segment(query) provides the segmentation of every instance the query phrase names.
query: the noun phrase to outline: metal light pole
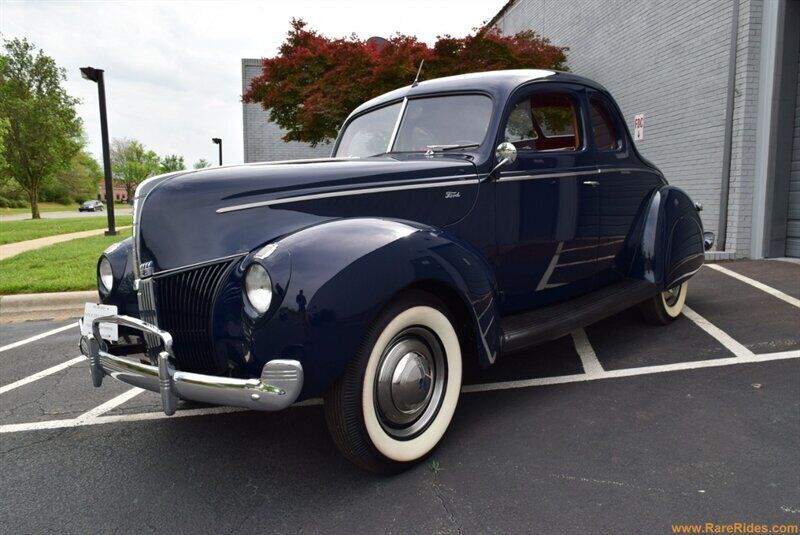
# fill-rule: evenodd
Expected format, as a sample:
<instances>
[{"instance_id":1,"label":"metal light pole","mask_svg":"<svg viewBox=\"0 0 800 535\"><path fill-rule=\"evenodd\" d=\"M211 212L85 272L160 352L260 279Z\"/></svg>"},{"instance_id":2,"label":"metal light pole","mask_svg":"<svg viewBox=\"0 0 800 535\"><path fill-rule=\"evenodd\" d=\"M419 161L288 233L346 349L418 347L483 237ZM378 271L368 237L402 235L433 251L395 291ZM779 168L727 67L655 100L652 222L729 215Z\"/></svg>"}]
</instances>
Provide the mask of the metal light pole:
<instances>
[{"instance_id":1,"label":"metal light pole","mask_svg":"<svg viewBox=\"0 0 800 535\"><path fill-rule=\"evenodd\" d=\"M212 142L215 144L218 144L219 148L219 165L222 166L222 139L220 138L212 138Z\"/></svg>"},{"instance_id":2,"label":"metal light pole","mask_svg":"<svg viewBox=\"0 0 800 535\"><path fill-rule=\"evenodd\" d=\"M114 201L111 166L106 106L103 70L90 67L79 68L83 78L95 82L98 86L98 90L100 111L101 131L105 181L107 213L108 221L108 229L104 234L108 236L118 235L120 233L115 229Z\"/></svg>"}]
</instances>

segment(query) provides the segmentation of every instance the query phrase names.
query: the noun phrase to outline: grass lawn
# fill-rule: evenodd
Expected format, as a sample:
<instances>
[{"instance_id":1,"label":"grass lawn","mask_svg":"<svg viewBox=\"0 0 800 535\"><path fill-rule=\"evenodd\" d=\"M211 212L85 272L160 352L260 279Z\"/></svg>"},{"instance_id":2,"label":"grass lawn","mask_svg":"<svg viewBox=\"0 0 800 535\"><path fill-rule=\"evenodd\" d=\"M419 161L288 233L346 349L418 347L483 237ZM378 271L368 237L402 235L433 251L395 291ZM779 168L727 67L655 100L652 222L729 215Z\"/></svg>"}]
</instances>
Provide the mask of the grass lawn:
<instances>
[{"instance_id":1,"label":"grass lawn","mask_svg":"<svg viewBox=\"0 0 800 535\"><path fill-rule=\"evenodd\" d=\"M105 228L107 224L107 217L96 217L94 218L75 218L28 220L0 222L0 245L19 242L43 237L95 229ZM132 224L132 216L128 215L116 216L116 226L126 226Z\"/></svg>"},{"instance_id":2,"label":"grass lawn","mask_svg":"<svg viewBox=\"0 0 800 535\"><path fill-rule=\"evenodd\" d=\"M14 257L0 261L0 295L65 291L88 290L96 289L96 265L99 255L111 244L130 236L132 230L126 229L118 236L107 237L103 235L73 240L22 253Z\"/></svg>"},{"instance_id":3,"label":"grass lawn","mask_svg":"<svg viewBox=\"0 0 800 535\"><path fill-rule=\"evenodd\" d=\"M66 204L60 204L49 202L40 202L39 207L40 213L49 212L76 211L80 205L76 203ZM0 208L0 215L30 214L30 207L24 208Z\"/></svg>"}]
</instances>

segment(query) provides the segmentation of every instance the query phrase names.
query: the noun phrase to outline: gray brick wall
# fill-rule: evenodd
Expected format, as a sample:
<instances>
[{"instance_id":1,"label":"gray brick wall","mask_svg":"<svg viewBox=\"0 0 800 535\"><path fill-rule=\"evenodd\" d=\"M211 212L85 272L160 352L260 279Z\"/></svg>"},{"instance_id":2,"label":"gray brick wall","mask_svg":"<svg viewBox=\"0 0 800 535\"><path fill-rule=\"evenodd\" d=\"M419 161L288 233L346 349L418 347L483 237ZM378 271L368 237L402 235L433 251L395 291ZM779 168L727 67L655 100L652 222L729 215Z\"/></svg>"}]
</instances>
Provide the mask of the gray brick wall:
<instances>
[{"instance_id":1,"label":"gray brick wall","mask_svg":"<svg viewBox=\"0 0 800 535\"><path fill-rule=\"evenodd\" d=\"M294 142L286 142L281 139L287 132L268 120L268 113L258 104L243 103L244 163L324 157L330 156L331 148L330 143L313 147L306 143ZM261 59L242 59L242 92L246 91L252 79L261 73Z\"/></svg>"},{"instance_id":2,"label":"gray brick wall","mask_svg":"<svg viewBox=\"0 0 800 535\"><path fill-rule=\"evenodd\" d=\"M505 35L531 29L551 39L555 45L569 46L568 64L571 71L598 81L614 95L631 130L634 114L645 113L644 139L636 143L639 150L663 171L671 183L687 190L694 199L704 205L703 220L707 230L717 231L722 177L726 103L733 4L730 0L717 0L666 2L659 0L569 0L517 0L496 23ZM757 95L761 0L738 0L740 4L737 67L727 249L736 251L737 256L749 256L755 145L755 103Z\"/></svg>"}]
</instances>

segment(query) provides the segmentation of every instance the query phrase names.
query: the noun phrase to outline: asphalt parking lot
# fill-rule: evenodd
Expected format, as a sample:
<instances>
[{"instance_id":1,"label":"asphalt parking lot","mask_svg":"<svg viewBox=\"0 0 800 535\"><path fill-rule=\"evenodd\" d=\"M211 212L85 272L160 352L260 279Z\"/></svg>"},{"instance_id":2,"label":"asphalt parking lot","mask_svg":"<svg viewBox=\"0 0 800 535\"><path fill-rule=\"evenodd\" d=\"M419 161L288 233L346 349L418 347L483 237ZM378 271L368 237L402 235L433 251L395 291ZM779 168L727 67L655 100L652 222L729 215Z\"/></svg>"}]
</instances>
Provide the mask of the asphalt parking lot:
<instances>
[{"instance_id":1,"label":"asphalt parking lot","mask_svg":"<svg viewBox=\"0 0 800 535\"><path fill-rule=\"evenodd\" d=\"M274 414L185 405L172 419L162 415L158 396L107 379L101 389L92 389L86 360L79 356L75 323L42 321L0 325L0 533L193 531L197 532L586 533L670 533L672 524L733 523L800 525L800 265L783 261L743 261L704 267L690 282L687 313L669 327L647 326L630 310L529 352L503 359L493 368L469 380L448 434L427 462L390 479L358 471L341 457L327 433L321 407L315 402ZM30 337L61 329L37 340Z\"/></svg>"}]
</instances>

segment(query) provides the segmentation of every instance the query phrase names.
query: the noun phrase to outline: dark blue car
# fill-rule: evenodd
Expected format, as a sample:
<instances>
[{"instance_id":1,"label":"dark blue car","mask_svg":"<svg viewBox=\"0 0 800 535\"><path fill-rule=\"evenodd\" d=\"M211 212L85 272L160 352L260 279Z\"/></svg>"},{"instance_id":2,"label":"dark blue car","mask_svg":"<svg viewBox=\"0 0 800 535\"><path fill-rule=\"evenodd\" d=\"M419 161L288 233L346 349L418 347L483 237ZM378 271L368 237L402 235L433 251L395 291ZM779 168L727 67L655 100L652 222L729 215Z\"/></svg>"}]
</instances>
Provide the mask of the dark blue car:
<instances>
[{"instance_id":1,"label":"dark blue car","mask_svg":"<svg viewBox=\"0 0 800 535\"><path fill-rule=\"evenodd\" d=\"M181 399L275 411L305 399L323 397L326 418L335 442L349 459L372 472L395 472L426 456L442 438L456 409L464 370L486 368L504 355L529 349L630 307L639 306L646 320L667 325L682 312L689 278L698 271L714 236L704 235L696 204L637 152L616 103L602 86L579 76L536 69L473 74L426 81L378 97L357 108L343 125L330 159L256 164L180 172L147 179L136 191L133 237L107 250L98 262L98 283L103 305L86 319L81 346L91 362L93 382L99 387L105 375L160 393L165 412L172 415Z\"/></svg>"}]
</instances>

